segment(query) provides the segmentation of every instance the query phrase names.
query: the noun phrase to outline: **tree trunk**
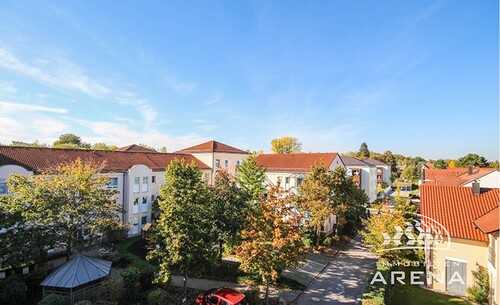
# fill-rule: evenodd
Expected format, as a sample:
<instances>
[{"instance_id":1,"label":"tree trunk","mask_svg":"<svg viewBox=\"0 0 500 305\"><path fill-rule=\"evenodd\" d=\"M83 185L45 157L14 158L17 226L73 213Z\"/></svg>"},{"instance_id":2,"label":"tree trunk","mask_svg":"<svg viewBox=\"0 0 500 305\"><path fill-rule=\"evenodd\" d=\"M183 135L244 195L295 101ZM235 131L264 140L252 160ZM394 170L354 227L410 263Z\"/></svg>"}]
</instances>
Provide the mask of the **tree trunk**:
<instances>
[{"instance_id":1,"label":"tree trunk","mask_svg":"<svg viewBox=\"0 0 500 305\"><path fill-rule=\"evenodd\" d=\"M316 247L319 247L320 243L320 235L321 237L320 230L320 226L316 225L315 228L316 244L315 242Z\"/></svg>"},{"instance_id":2,"label":"tree trunk","mask_svg":"<svg viewBox=\"0 0 500 305\"><path fill-rule=\"evenodd\" d=\"M66 247L66 262L68 262L70 260L72 249L71 243L68 239Z\"/></svg>"},{"instance_id":3,"label":"tree trunk","mask_svg":"<svg viewBox=\"0 0 500 305\"><path fill-rule=\"evenodd\" d=\"M269 305L269 279L266 280L266 285L265 300L265 304L268 305Z\"/></svg>"},{"instance_id":4,"label":"tree trunk","mask_svg":"<svg viewBox=\"0 0 500 305\"><path fill-rule=\"evenodd\" d=\"M184 303L185 301L186 299L187 301L187 277L188 273L187 271L187 267L184 267L183 278L183 287Z\"/></svg>"},{"instance_id":5,"label":"tree trunk","mask_svg":"<svg viewBox=\"0 0 500 305\"><path fill-rule=\"evenodd\" d=\"M221 263L222 265L223 249L223 241L221 240L219 240L219 255L218 260L219 258L219 263Z\"/></svg>"}]
</instances>

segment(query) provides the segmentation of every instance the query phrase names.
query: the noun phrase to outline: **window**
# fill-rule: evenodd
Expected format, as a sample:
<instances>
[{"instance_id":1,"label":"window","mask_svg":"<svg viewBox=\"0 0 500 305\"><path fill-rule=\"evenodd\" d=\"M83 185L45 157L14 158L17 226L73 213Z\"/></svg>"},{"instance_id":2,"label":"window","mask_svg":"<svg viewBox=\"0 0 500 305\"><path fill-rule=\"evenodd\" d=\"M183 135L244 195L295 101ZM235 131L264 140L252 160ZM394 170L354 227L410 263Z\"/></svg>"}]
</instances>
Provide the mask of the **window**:
<instances>
[{"instance_id":1,"label":"window","mask_svg":"<svg viewBox=\"0 0 500 305\"><path fill-rule=\"evenodd\" d=\"M141 219L141 224L144 225L147 223L147 216L143 216Z\"/></svg>"},{"instance_id":2,"label":"window","mask_svg":"<svg viewBox=\"0 0 500 305\"><path fill-rule=\"evenodd\" d=\"M300 186L303 182L303 178L299 178L295 179L297 180L297 186Z\"/></svg>"},{"instance_id":3,"label":"window","mask_svg":"<svg viewBox=\"0 0 500 305\"><path fill-rule=\"evenodd\" d=\"M224 162L225 167L228 167L229 165L229 160L226 159Z\"/></svg>"},{"instance_id":4,"label":"window","mask_svg":"<svg viewBox=\"0 0 500 305\"><path fill-rule=\"evenodd\" d=\"M135 213L138 213L139 211L139 198L135 198L133 202L133 211L131 212Z\"/></svg>"},{"instance_id":5,"label":"window","mask_svg":"<svg viewBox=\"0 0 500 305\"><path fill-rule=\"evenodd\" d=\"M134 218L133 223L132 235L133 234L138 234L139 232L139 227L138 218Z\"/></svg>"},{"instance_id":6,"label":"window","mask_svg":"<svg viewBox=\"0 0 500 305\"><path fill-rule=\"evenodd\" d=\"M215 159L215 167L218 168L220 167L220 159Z\"/></svg>"},{"instance_id":7,"label":"window","mask_svg":"<svg viewBox=\"0 0 500 305\"><path fill-rule=\"evenodd\" d=\"M148 209L147 197L142 197L142 207L141 211L144 212L146 212Z\"/></svg>"},{"instance_id":8,"label":"window","mask_svg":"<svg viewBox=\"0 0 500 305\"><path fill-rule=\"evenodd\" d=\"M151 195L151 202L153 203L155 199L155 195Z\"/></svg>"},{"instance_id":9,"label":"window","mask_svg":"<svg viewBox=\"0 0 500 305\"><path fill-rule=\"evenodd\" d=\"M138 177L134 177L133 189L133 193L139 193L140 189L140 178Z\"/></svg>"},{"instance_id":10,"label":"window","mask_svg":"<svg viewBox=\"0 0 500 305\"><path fill-rule=\"evenodd\" d=\"M156 176L152 176L151 179L152 177L151 182L152 183L156 183Z\"/></svg>"},{"instance_id":11,"label":"window","mask_svg":"<svg viewBox=\"0 0 500 305\"><path fill-rule=\"evenodd\" d=\"M118 178L114 177L112 177L111 179L110 177L110 182L108 186L110 188L117 188L118 182Z\"/></svg>"},{"instance_id":12,"label":"window","mask_svg":"<svg viewBox=\"0 0 500 305\"><path fill-rule=\"evenodd\" d=\"M290 177L286 177L285 179L285 183L288 184L290 183Z\"/></svg>"},{"instance_id":13,"label":"window","mask_svg":"<svg viewBox=\"0 0 500 305\"><path fill-rule=\"evenodd\" d=\"M143 177L142 180L142 192L147 192L148 190L148 177Z\"/></svg>"},{"instance_id":14,"label":"window","mask_svg":"<svg viewBox=\"0 0 500 305\"><path fill-rule=\"evenodd\" d=\"M236 163L237 167L238 166L241 164L241 160L237 160Z\"/></svg>"},{"instance_id":15,"label":"window","mask_svg":"<svg viewBox=\"0 0 500 305\"><path fill-rule=\"evenodd\" d=\"M7 193L7 184L5 182L1 182L3 183L0 183L0 195L3 195Z\"/></svg>"}]
</instances>

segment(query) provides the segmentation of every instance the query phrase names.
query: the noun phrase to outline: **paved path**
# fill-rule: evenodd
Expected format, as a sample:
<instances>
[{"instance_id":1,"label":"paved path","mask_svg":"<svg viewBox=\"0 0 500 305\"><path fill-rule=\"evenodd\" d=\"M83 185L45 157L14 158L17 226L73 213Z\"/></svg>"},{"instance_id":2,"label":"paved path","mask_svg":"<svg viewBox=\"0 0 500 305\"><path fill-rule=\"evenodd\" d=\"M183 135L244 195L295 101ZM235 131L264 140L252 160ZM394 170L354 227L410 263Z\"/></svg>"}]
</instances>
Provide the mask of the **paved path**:
<instances>
[{"instance_id":1,"label":"paved path","mask_svg":"<svg viewBox=\"0 0 500 305\"><path fill-rule=\"evenodd\" d=\"M282 276L287 278L292 279L308 287L315 279L322 270L329 264L333 257L320 253L309 253L306 258L304 264L294 268L290 268L282 272Z\"/></svg>"},{"instance_id":2,"label":"paved path","mask_svg":"<svg viewBox=\"0 0 500 305\"><path fill-rule=\"evenodd\" d=\"M207 290L211 288L216 288L225 286L233 288L243 292L249 288L248 285L219 281L203 279L192 278L188 278L187 283L187 287L203 290ZM288 290L282 289L270 288L270 297L281 297L289 303L294 300L300 295L301 291L297 290ZM183 287L183 281L182 276L172 275L171 280L172 286ZM259 286L259 289L262 295L265 293L265 286Z\"/></svg>"},{"instance_id":3,"label":"paved path","mask_svg":"<svg viewBox=\"0 0 500 305\"><path fill-rule=\"evenodd\" d=\"M299 305L319 305L356 304L360 303L360 299L368 280L369 275L375 270L376 262L376 258L367 252L366 246L360 241L361 237L357 236L332 261L319 276L297 300L294 304Z\"/></svg>"}]
</instances>

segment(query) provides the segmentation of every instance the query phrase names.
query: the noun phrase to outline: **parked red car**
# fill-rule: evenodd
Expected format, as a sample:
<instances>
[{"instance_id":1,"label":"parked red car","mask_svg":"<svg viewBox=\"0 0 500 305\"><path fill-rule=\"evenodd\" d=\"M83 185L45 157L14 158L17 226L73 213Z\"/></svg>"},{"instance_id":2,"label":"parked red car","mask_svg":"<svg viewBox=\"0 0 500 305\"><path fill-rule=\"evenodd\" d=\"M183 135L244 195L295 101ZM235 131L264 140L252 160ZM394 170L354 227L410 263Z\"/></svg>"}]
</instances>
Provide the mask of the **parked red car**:
<instances>
[{"instance_id":1,"label":"parked red car","mask_svg":"<svg viewBox=\"0 0 500 305\"><path fill-rule=\"evenodd\" d=\"M196 302L197 305L248 305L245 299L245 295L231 288L225 287L221 287L223 288L218 288L210 289L205 292L197 297Z\"/></svg>"}]
</instances>

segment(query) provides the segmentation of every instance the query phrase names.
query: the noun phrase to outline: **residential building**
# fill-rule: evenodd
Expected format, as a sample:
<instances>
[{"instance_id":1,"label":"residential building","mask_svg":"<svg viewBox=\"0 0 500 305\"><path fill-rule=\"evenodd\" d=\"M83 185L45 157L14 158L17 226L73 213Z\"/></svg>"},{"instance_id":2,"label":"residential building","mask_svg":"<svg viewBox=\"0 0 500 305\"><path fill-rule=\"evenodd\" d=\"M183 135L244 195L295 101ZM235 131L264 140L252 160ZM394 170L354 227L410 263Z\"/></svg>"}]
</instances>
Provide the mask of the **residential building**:
<instances>
[{"instance_id":1,"label":"residential building","mask_svg":"<svg viewBox=\"0 0 500 305\"><path fill-rule=\"evenodd\" d=\"M248 152L239 149L216 141L211 141L186 148L176 152L179 154L188 154L193 156L213 169L208 179L212 185L217 170L224 169L231 175L235 175L237 170L237 166L245 159L249 156Z\"/></svg>"},{"instance_id":2,"label":"residential building","mask_svg":"<svg viewBox=\"0 0 500 305\"><path fill-rule=\"evenodd\" d=\"M27 177L64 162L71 162L79 158L84 161L91 161L103 165L102 173L110 176L109 188L117 189L119 194L116 202L124 208L121 217L122 221L131 225L129 236L139 235L142 227L151 221L152 204L159 193L159 188L164 182L164 171L173 159L182 159L188 162L195 161L206 177L210 177L212 169L200 160L188 154L181 154L159 153L140 148L140 146L131 146L115 151L89 150L45 148L0 146L0 195L8 192L6 181L12 174L20 174Z\"/></svg>"},{"instance_id":3,"label":"residential building","mask_svg":"<svg viewBox=\"0 0 500 305\"><path fill-rule=\"evenodd\" d=\"M421 184L428 184L471 187L473 182L480 182L482 187L496 188L500 187L500 171L490 168L480 168L474 167L462 168L458 168L436 169L423 167L422 171Z\"/></svg>"},{"instance_id":4,"label":"residential building","mask_svg":"<svg viewBox=\"0 0 500 305\"><path fill-rule=\"evenodd\" d=\"M500 291L499 287L500 283L500 242L499 238L500 222L500 209L498 205L496 207L474 220L474 226L483 233L488 235L489 240L488 253L488 269L490 280L490 300L489 304L496 305L500 305Z\"/></svg>"},{"instance_id":5,"label":"residential building","mask_svg":"<svg viewBox=\"0 0 500 305\"><path fill-rule=\"evenodd\" d=\"M363 162L376 166L377 170L377 186L379 187L383 187L384 185L388 188L391 184L391 176L392 172L391 169L391 165L386 164L380 161L372 159L365 159L367 160L363 160Z\"/></svg>"},{"instance_id":6,"label":"residential building","mask_svg":"<svg viewBox=\"0 0 500 305\"><path fill-rule=\"evenodd\" d=\"M488 268L494 282L498 277L498 248L498 220L499 188L483 188L477 183L470 187L448 186L429 184L423 184L420 189L421 210L423 227L429 227L432 220L442 225L447 230L442 230L445 243L438 245L426 243L425 253L427 277L427 286L433 289L459 295L465 295L468 287L474 286L474 278L472 271L476 271L478 265ZM496 225L494 224L495 208L497 212ZM494 290L495 297L498 301L498 292ZM445 236L449 234L449 242Z\"/></svg>"},{"instance_id":7,"label":"residential building","mask_svg":"<svg viewBox=\"0 0 500 305\"><path fill-rule=\"evenodd\" d=\"M377 197L377 166L371 163L357 159L353 157L347 156L341 156L341 159L346 168L348 173L352 178L355 183L363 190L368 197L370 202L376 201Z\"/></svg>"},{"instance_id":8,"label":"residential building","mask_svg":"<svg viewBox=\"0 0 500 305\"><path fill-rule=\"evenodd\" d=\"M305 177L311 170L313 166L323 164L331 170L334 170L339 167L345 168L340 157L337 153L298 153L296 154L261 154L256 157L257 164L266 169L266 185L276 186L279 181L281 187L293 193L297 193L298 188L303 182ZM336 222L336 217L332 214L324 223L324 230L327 235L332 233Z\"/></svg>"}]
</instances>

